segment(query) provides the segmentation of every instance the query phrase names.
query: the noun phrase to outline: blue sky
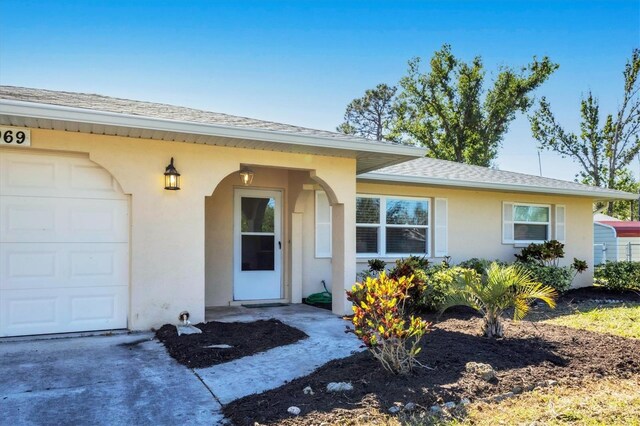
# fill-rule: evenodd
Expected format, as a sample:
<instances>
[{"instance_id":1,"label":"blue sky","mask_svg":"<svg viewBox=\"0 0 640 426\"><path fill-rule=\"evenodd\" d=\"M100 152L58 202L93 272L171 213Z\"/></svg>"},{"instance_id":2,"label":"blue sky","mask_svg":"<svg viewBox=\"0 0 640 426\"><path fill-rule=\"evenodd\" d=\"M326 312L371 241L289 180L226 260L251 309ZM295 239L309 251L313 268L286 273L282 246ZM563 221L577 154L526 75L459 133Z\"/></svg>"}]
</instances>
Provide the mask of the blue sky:
<instances>
[{"instance_id":1,"label":"blue sky","mask_svg":"<svg viewBox=\"0 0 640 426\"><path fill-rule=\"evenodd\" d=\"M622 95L622 69L633 48L640 46L640 0L622 1L333 1L172 1L0 1L0 84L86 92L175 104L329 130L340 124L346 104L380 82L395 84L405 72L407 60L415 56L427 58L444 43L450 43L455 54L468 60L477 55L482 56L490 78L500 65L521 66L535 56L547 55L561 67L535 95L548 97L558 118L569 130L578 128L580 97L590 89L601 101L601 111L613 111ZM537 150L526 119L521 116L512 125L496 163L503 169L538 174ZM542 154L543 175L572 180L578 166L549 152ZM637 175L640 162L633 165Z\"/></svg>"}]
</instances>

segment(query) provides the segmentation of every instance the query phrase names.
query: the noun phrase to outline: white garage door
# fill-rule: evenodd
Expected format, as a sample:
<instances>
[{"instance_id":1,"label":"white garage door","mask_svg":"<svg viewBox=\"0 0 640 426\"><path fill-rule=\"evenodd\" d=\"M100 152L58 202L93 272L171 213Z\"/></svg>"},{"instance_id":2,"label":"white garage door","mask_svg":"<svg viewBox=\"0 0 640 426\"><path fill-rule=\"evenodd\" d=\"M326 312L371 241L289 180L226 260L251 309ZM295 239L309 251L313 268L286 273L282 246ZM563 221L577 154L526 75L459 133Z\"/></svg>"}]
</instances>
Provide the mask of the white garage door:
<instances>
[{"instance_id":1,"label":"white garage door","mask_svg":"<svg viewBox=\"0 0 640 426\"><path fill-rule=\"evenodd\" d=\"M106 170L82 156L37 153L0 148L0 337L50 333L127 328L127 318L129 270L129 202L117 183Z\"/></svg>"}]
</instances>

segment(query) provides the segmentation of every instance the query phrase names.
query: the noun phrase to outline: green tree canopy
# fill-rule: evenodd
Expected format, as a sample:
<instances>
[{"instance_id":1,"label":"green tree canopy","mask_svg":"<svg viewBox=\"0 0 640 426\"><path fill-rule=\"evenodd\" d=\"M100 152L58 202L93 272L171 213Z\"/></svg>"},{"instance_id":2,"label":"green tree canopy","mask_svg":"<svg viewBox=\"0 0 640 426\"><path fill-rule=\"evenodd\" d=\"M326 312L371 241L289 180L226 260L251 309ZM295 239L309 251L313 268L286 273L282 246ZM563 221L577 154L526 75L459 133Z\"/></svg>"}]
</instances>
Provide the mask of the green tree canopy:
<instances>
[{"instance_id":1,"label":"green tree canopy","mask_svg":"<svg viewBox=\"0 0 640 426\"><path fill-rule=\"evenodd\" d=\"M415 58L410 61L407 73L400 81L400 92L396 95L396 88L382 85L366 92L364 97L356 99L347 106L345 122L337 129L345 133L358 135L377 140L393 140L428 147L427 155L431 157L485 166L489 166L496 157L505 133L518 112L526 112L533 102L530 94L545 81L558 66L545 57L540 62L534 57L532 63L518 69L502 67L488 90L484 90L485 74L481 57L476 57L469 64L453 56L449 45L445 45L431 57L429 71L421 72L421 58Z\"/></svg>"},{"instance_id":2,"label":"green tree canopy","mask_svg":"<svg viewBox=\"0 0 640 426\"><path fill-rule=\"evenodd\" d=\"M541 85L558 66L545 57L540 62L534 57L532 62L518 70L503 66L488 90L484 90L485 74L482 58L478 57L467 63L453 56L450 45L445 45L431 57L429 72L421 72L421 58L415 58L410 61L407 75L400 80L399 110L396 131L412 141L428 148L428 156L436 158L484 166L489 166L496 157L505 133L518 112L526 112L532 104L531 92Z\"/></svg>"},{"instance_id":3,"label":"green tree canopy","mask_svg":"<svg viewBox=\"0 0 640 426\"><path fill-rule=\"evenodd\" d=\"M394 139L390 134L390 130L396 118L394 105L397 88L383 84L378 84L375 89L370 89L366 91L364 96L353 100L347 106L344 117L344 122L336 128L338 131L346 134L356 135L361 137L378 141Z\"/></svg>"}]
</instances>

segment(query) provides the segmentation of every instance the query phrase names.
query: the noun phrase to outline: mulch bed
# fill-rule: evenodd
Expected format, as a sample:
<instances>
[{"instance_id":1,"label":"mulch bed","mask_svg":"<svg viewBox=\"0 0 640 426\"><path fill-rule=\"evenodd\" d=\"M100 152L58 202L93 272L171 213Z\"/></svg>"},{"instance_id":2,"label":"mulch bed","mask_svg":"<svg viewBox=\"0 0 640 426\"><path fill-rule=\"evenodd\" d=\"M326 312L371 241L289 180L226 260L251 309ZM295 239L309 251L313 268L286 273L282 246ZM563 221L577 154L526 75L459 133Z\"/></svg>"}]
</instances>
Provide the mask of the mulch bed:
<instances>
[{"instance_id":1,"label":"mulch bed","mask_svg":"<svg viewBox=\"0 0 640 426\"><path fill-rule=\"evenodd\" d=\"M200 334L195 334L178 336L175 325L166 324L156 331L156 336L166 347L170 355L180 363L190 368L201 368L208 367L267 350L276 347L291 344L308 337L304 332L289 326L275 319L270 319L246 323L242 322L215 322L199 323L194 326L204 331ZM232 346L226 349L206 348L206 346L224 344Z\"/></svg>"},{"instance_id":2,"label":"mulch bed","mask_svg":"<svg viewBox=\"0 0 640 426\"><path fill-rule=\"evenodd\" d=\"M506 339L492 340L480 336L481 319L474 314L455 311L439 319L434 316L426 316L434 323L433 330L423 338L423 348L418 358L421 363L434 369L417 368L409 376L396 376L383 370L368 352L362 352L324 365L310 375L293 381L279 388L257 395L252 395L230 403L223 408L225 415L237 425L272 424L333 424L337 418L334 409L357 409L369 406L376 406L385 411L397 402L403 403L412 402L424 407L449 401L459 402L462 398L477 399L498 395L548 380L574 384L585 379L610 377L628 377L640 373L640 340L628 339L546 324L527 322L514 323L508 320L505 325ZM470 361L488 363L496 370L498 379L490 383L465 371L465 364ZM327 393L326 384L333 382L352 382L354 391L342 393ZM294 405L303 410L298 418L287 413L287 408ZM309 385L313 390L315 395L304 394L303 389Z\"/></svg>"}]
</instances>

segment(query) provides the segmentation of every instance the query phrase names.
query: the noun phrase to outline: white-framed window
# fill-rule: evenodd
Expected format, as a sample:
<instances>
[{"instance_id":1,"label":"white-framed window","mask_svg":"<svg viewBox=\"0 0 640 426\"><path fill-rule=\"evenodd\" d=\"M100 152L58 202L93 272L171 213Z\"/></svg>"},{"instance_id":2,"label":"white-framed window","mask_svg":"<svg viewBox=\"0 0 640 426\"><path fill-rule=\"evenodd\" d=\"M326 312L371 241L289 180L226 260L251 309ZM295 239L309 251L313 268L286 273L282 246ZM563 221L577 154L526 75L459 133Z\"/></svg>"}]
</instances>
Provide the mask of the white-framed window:
<instances>
[{"instance_id":1,"label":"white-framed window","mask_svg":"<svg viewBox=\"0 0 640 426\"><path fill-rule=\"evenodd\" d=\"M330 258L332 255L332 209L325 191L315 191L315 216L316 220L315 233L315 254L316 258Z\"/></svg>"},{"instance_id":2,"label":"white-framed window","mask_svg":"<svg viewBox=\"0 0 640 426\"><path fill-rule=\"evenodd\" d=\"M503 202L503 243L507 244L512 243L540 243L551 239L551 205L510 202Z\"/></svg>"},{"instance_id":3,"label":"white-framed window","mask_svg":"<svg viewBox=\"0 0 640 426\"><path fill-rule=\"evenodd\" d=\"M425 255L430 256L430 208L431 204L430 199L407 197L362 195L358 195L356 199L356 251L359 257L376 256L387 256L398 257L412 255Z\"/></svg>"}]
</instances>

